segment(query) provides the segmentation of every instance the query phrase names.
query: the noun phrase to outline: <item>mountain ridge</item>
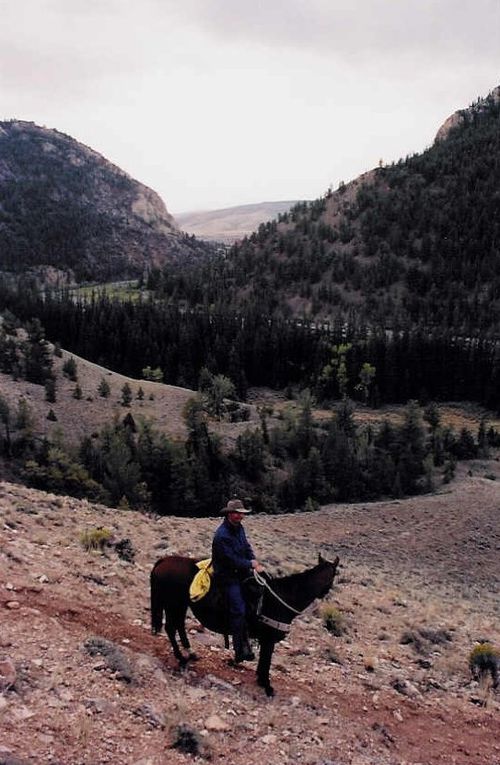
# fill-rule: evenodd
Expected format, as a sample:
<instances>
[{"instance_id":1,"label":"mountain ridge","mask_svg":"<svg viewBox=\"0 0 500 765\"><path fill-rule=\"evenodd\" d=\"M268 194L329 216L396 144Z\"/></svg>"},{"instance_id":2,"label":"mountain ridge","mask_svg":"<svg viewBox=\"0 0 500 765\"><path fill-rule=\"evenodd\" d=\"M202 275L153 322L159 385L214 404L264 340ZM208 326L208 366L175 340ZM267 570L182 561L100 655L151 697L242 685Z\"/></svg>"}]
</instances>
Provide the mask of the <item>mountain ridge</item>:
<instances>
[{"instance_id":1,"label":"mountain ridge","mask_svg":"<svg viewBox=\"0 0 500 765\"><path fill-rule=\"evenodd\" d=\"M0 122L0 248L3 270L21 272L27 269L40 270L51 268L74 275L78 279L140 276L146 268L161 267L171 260L196 255L207 248L181 233L175 221L158 194L126 173L94 150L63 133L26 121L13 120Z\"/></svg>"},{"instance_id":2,"label":"mountain ridge","mask_svg":"<svg viewBox=\"0 0 500 765\"><path fill-rule=\"evenodd\" d=\"M500 155L500 88L496 88L489 96L446 120L431 148L391 165L377 167L310 203L300 203L232 248L223 267L224 279L233 281L235 288L228 297L236 306L242 299L249 304L257 301L261 312L280 311L286 316L299 316L317 320L350 320L354 315L358 322L391 326L402 324L446 327L452 325L455 331L476 333L485 329L500 334L500 276L498 265L500 164L490 159ZM203 280L210 285L210 274Z\"/></svg>"}]
</instances>

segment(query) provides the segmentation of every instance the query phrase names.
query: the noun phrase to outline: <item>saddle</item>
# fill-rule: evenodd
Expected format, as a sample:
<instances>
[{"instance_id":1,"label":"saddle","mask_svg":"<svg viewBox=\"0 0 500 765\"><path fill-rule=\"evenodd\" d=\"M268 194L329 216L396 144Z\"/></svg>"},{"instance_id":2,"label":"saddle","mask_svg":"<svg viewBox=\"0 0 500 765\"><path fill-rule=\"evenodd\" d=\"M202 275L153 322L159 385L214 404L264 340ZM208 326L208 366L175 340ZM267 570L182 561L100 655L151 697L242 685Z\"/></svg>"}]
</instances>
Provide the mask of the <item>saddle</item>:
<instances>
[{"instance_id":1,"label":"saddle","mask_svg":"<svg viewBox=\"0 0 500 765\"><path fill-rule=\"evenodd\" d=\"M190 606L193 613L208 629L224 634L229 633L228 612L225 590L216 577L214 577L210 559L197 563L200 570L194 577L190 587ZM264 587L257 582L252 574L242 582L242 593L247 609L247 622L251 632L258 621L262 604Z\"/></svg>"}]
</instances>

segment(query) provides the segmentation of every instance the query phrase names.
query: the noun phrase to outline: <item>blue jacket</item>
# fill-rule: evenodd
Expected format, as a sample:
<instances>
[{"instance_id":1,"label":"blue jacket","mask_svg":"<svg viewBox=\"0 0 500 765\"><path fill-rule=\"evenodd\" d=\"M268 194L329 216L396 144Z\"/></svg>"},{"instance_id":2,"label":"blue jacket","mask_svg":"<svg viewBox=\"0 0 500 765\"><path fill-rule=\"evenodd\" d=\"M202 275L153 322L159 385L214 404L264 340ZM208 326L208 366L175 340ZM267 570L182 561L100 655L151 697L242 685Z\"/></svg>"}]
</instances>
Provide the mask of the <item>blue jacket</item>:
<instances>
[{"instance_id":1,"label":"blue jacket","mask_svg":"<svg viewBox=\"0 0 500 765\"><path fill-rule=\"evenodd\" d=\"M245 531L242 525L234 526L225 518L215 533L212 546L212 562L214 569L214 574L219 577L221 581L226 583L238 581L251 569L255 555L246 537Z\"/></svg>"}]
</instances>

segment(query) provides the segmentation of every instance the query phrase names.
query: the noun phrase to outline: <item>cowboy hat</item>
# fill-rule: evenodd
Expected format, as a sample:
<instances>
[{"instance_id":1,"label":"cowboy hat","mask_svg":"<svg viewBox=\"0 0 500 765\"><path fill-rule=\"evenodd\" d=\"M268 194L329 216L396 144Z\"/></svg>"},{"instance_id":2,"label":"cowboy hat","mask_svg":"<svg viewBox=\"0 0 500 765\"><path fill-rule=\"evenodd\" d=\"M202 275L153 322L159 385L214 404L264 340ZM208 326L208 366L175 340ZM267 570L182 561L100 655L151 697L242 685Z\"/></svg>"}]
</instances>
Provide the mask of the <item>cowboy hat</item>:
<instances>
[{"instance_id":1,"label":"cowboy hat","mask_svg":"<svg viewBox=\"0 0 500 765\"><path fill-rule=\"evenodd\" d=\"M232 512L237 512L243 514L248 514L252 511L246 508L241 500L237 499L232 499L227 502L227 504L220 512L221 515L225 515Z\"/></svg>"}]
</instances>

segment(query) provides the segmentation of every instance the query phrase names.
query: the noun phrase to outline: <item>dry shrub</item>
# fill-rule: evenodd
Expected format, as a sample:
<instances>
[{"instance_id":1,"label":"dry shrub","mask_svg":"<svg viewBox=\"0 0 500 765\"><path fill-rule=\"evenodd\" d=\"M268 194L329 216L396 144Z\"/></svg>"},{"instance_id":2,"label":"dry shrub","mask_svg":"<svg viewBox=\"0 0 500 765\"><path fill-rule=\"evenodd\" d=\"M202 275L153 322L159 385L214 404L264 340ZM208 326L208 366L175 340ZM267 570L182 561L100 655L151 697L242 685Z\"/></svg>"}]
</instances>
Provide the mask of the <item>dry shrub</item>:
<instances>
[{"instance_id":1,"label":"dry shrub","mask_svg":"<svg viewBox=\"0 0 500 765\"><path fill-rule=\"evenodd\" d=\"M323 656L325 659L327 661L334 664L343 665L343 660L336 651L331 648L332 647L328 647L323 651Z\"/></svg>"},{"instance_id":2,"label":"dry shrub","mask_svg":"<svg viewBox=\"0 0 500 765\"><path fill-rule=\"evenodd\" d=\"M424 654L428 653L432 646L440 645L444 645L452 641L452 635L448 630L442 629L431 629L424 627L408 630L403 633L399 642L403 645L412 645L416 652L420 654Z\"/></svg>"},{"instance_id":3,"label":"dry shrub","mask_svg":"<svg viewBox=\"0 0 500 765\"><path fill-rule=\"evenodd\" d=\"M112 532L109 528L103 527L95 527L97 528L88 529L80 533L80 542L86 551L98 550L102 552L109 543L113 536Z\"/></svg>"},{"instance_id":4,"label":"dry shrub","mask_svg":"<svg viewBox=\"0 0 500 765\"><path fill-rule=\"evenodd\" d=\"M374 672L376 669L378 665L378 661L377 657L373 656L365 656L363 661L364 667L367 672Z\"/></svg>"},{"instance_id":5,"label":"dry shrub","mask_svg":"<svg viewBox=\"0 0 500 765\"><path fill-rule=\"evenodd\" d=\"M118 541L114 544L114 548L119 558L127 562L134 563L135 559L135 550L130 539L129 538L125 538Z\"/></svg>"},{"instance_id":6,"label":"dry shrub","mask_svg":"<svg viewBox=\"0 0 500 765\"><path fill-rule=\"evenodd\" d=\"M320 614L324 625L329 632L338 637L342 636L346 632L345 620L341 611L336 607L326 603L320 610Z\"/></svg>"},{"instance_id":7,"label":"dry shrub","mask_svg":"<svg viewBox=\"0 0 500 765\"><path fill-rule=\"evenodd\" d=\"M500 651L493 646L490 642L484 641L476 645L469 653L469 667L475 680L484 681L490 673L495 689L498 685L498 669L500 665Z\"/></svg>"},{"instance_id":8,"label":"dry shrub","mask_svg":"<svg viewBox=\"0 0 500 765\"><path fill-rule=\"evenodd\" d=\"M188 725L182 722L173 729L173 742L171 747L177 749L183 753L195 756L199 756L203 754L203 743L200 734Z\"/></svg>"}]
</instances>

